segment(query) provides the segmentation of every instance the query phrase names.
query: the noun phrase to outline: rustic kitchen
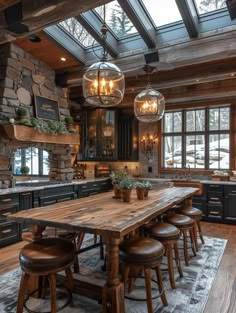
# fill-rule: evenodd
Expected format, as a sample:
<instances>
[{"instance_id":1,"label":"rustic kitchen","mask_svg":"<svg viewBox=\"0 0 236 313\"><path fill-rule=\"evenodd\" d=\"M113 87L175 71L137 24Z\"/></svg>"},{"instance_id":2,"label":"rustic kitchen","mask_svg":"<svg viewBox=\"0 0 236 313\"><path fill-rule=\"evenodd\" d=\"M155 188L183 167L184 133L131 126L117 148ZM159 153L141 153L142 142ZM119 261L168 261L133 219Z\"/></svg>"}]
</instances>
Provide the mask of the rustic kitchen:
<instances>
[{"instance_id":1,"label":"rustic kitchen","mask_svg":"<svg viewBox=\"0 0 236 313\"><path fill-rule=\"evenodd\" d=\"M236 252L236 48L236 0L218 1L186 0L106 0L88 1L0 0L0 261L0 313L42 312L87 313L152 313L156 312L207 313L235 312Z\"/></svg>"}]
</instances>

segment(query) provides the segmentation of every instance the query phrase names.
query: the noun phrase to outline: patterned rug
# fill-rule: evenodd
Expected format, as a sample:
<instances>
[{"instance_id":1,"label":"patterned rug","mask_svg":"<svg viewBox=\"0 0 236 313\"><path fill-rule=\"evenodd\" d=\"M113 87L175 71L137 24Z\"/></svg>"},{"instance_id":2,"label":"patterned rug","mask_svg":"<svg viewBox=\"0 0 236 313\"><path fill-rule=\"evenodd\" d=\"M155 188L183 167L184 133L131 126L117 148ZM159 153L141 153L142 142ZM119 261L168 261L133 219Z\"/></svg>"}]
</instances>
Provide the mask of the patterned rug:
<instances>
[{"instance_id":1,"label":"patterned rug","mask_svg":"<svg viewBox=\"0 0 236 313\"><path fill-rule=\"evenodd\" d=\"M184 277L180 278L176 273L176 283L177 289L171 290L166 271L163 272L165 289L168 302L168 307L163 307L159 298L153 300L153 305L156 313L199 313L203 312L211 287L225 249L226 240L208 237L205 237L205 245L201 246L198 256L191 259L189 268L183 265ZM0 283L0 313L16 313L17 294L21 272L19 268L14 270L1 276ZM100 270L103 263L99 257L99 249L97 248L79 255L81 269L81 273L87 276L91 276L91 279L103 277L104 273ZM96 313L101 312L101 306L96 302L81 296L74 295L72 304L61 311L63 313ZM126 313L146 313L147 309L145 301L136 301L125 299ZM138 286L131 296L145 298L145 292L142 286L145 280L139 279L135 282ZM43 309L39 309L42 303L38 304L38 300L33 299L29 304L30 308L36 309L40 312L50 311L46 308L48 300L44 300ZM156 292L155 283L153 283L153 296ZM162 268L166 268L165 263Z\"/></svg>"}]
</instances>

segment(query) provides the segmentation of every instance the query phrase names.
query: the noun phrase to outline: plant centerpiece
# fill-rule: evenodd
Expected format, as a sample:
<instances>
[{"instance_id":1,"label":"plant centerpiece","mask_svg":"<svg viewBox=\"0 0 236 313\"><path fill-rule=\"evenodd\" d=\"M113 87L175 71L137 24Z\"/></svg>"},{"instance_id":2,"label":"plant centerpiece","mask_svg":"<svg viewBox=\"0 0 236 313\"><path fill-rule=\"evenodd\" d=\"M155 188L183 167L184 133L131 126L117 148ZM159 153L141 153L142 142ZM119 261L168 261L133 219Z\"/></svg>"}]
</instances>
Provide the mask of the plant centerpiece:
<instances>
[{"instance_id":1,"label":"plant centerpiece","mask_svg":"<svg viewBox=\"0 0 236 313\"><path fill-rule=\"evenodd\" d=\"M19 107L16 111L17 119L20 123L23 123L26 119L27 121L27 116L28 112L26 108L23 107Z\"/></svg>"},{"instance_id":2,"label":"plant centerpiece","mask_svg":"<svg viewBox=\"0 0 236 313\"><path fill-rule=\"evenodd\" d=\"M121 189L119 188L119 184L127 175L127 173L120 171L113 171L110 175L111 181L113 185L114 193L114 198L116 199L120 199L121 197Z\"/></svg>"},{"instance_id":3,"label":"plant centerpiece","mask_svg":"<svg viewBox=\"0 0 236 313\"><path fill-rule=\"evenodd\" d=\"M28 175L30 171L30 170L28 166L22 166L20 169L22 175Z\"/></svg>"},{"instance_id":4,"label":"plant centerpiece","mask_svg":"<svg viewBox=\"0 0 236 313\"><path fill-rule=\"evenodd\" d=\"M152 184L148 181L143 181L145 188L144 197L148 197L148 194L149 190L153 189L152 188Z\"/></svg>"},{"instance_id":5,"label":"plant centerpiece","mask_svg":"<svg viewBox=\"0 0 236 313\"><path fill-rule=\"evenodd\" d=\"M134 185L136 190L137 197L139 200L143 200L145 196L146 184L146 182L144 181L136 181Z\"/></svg>"},{"instance_id":6,"label":"plant centerpiece","mask_svg":"<svg viewBox=\"0 0 236 313\"><path fill-rule=\"evenodd\" d=\"M68 131L74 130L74 125L73 124L74 122L72 117L70 116L66 116L64 120L65 123Z\"/></svg>"},{"instance_id":7,"label":"plant centerpiece","mask_svg":"<svg viewBox=\"0 0 236 313\"><path fill-rule=\"evenodd\" d=\"M134 183L132 179L127 175L119 182L119 184L118 185L122 192L122 197L124 202L130 202L131 194L131 192L134 187Z\"/></svg>"}]
</instances>

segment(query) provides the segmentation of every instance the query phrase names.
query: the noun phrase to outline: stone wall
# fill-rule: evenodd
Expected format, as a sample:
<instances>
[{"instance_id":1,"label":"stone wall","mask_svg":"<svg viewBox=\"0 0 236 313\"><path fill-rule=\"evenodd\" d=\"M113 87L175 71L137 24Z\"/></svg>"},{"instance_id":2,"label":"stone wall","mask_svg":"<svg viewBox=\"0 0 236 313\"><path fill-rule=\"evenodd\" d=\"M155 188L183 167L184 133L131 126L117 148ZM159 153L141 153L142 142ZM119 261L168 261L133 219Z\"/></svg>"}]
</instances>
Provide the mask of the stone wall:
<instances>
[{"instance_id":1,"label":"stone wall","mask_svg":"<svg viewBox=\"0 0 236 313\"><path fill-rule=\"evenodd\" d=\"M16 108L23 107L27 109L29 117L35 117L34 102L34 96L38 95L58 102L61 121L66 115L70 115L69 106L69 102L66 97L63 89L56 86L55 81L55 72L48 66L28 53L24 51L19 47L11 43L0 46L0 118L16 118ZM69 145L61 145L18 142L7 138L1 129L0 138L0 180L5 186L10 184L10 178L11 174L9 167L14 157L14 153L17 148L35 146L33 147L44 148L49 151L50 159L50 178L60 180L71 180L73 176L73 170L71 167L71 154Z\"/></svg>"}]
</instances>

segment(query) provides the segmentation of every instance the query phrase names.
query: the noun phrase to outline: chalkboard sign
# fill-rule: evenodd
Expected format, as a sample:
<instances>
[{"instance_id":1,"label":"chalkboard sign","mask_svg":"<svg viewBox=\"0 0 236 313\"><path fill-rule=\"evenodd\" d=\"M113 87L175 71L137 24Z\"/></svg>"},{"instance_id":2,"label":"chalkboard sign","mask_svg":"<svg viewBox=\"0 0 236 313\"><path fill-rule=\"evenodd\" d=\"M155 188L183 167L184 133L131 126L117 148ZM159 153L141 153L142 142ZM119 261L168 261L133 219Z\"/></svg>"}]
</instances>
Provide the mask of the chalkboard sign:
<instances>
[{"instance_id":1,"label":"chalkboard sign","mask_svg":"<svg viewBox=\"0 0 236 313\"><path fill-rule=\"evenodd\" d=\"M60 120L60 116L59 111L58 102L50 99L39 96L35 96L35 109L36 117L39 118L58 121Z\"/></svg>"}]
</instances>

